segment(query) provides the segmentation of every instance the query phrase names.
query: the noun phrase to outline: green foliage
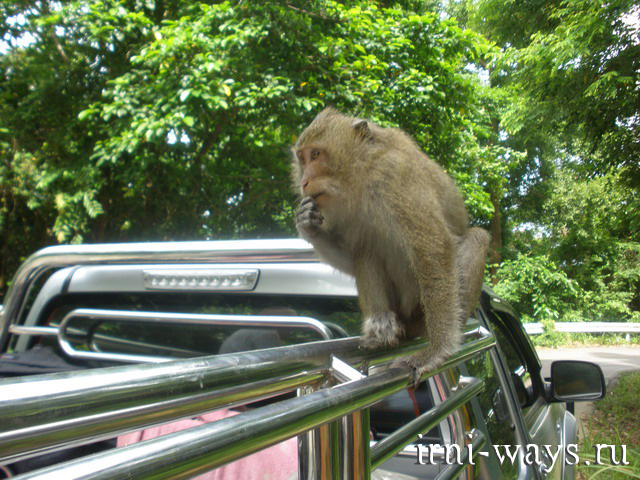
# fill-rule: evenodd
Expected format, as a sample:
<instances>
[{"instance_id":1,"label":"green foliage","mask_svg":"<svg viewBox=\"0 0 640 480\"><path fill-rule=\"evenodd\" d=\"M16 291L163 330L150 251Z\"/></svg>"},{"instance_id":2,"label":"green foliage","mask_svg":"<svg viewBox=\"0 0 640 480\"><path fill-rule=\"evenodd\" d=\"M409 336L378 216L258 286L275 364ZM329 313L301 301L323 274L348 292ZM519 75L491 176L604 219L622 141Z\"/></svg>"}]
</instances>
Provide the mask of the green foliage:
<instances>
[{"instance_id":1,"label":"green foliage","mask_svg":"<svg viewBox=\"0 0 640 480\"><path fill-rule=\"evenodd\" d=\"M497 45L487 65L493 98L502 99L492 110L496 129L501 132L499 143L515 151L526 152L525 158L513 165L501 204L504 247L501 252L507 260L495 274L499 287L518 301L526 313L536 320L551 318L566 320L638 320L640 292L637 273L637 247L640 231L637 212L639 206L638 119L640 115L640 92L637 88L640 54L636 2L623 0L599 4L587 0L519 1L477 0L454 2L452 10L472 28L484 34ZM562 276L575 287L569 296L566 281L560 281L555 274ZM517 276L519 269L528 275Z\"/></svg>"},{"instance_id":2,"label":"green foliage","mask_svg":"<svg viewBox=\"0 0 640 480\"><path fill-rule=\"evenodd\" d=\"M552 183L553 193L545 204L545 215L552 240L548 246L554 258L563 264L566 274L577 281L588 294L585 299L585 307L596 315L617 318L630 315L629 307L632 303L637 305L640 285L638 281L638 244L630 240L632 233L629 229L630 219L638 215L628 201L630 192L616 175L610 175L584 181L562 172Z\"/></svg>"},{"instance_id":3,"label":"green foliage","mask_svg":"<svg viewBox=\"0 0 640 480\"><path fill-rule=\"evenodd\" d=\"M631 20L639 8L630 0L597 4L587 0L518 1L464 0L449 2L290 1L158 2L151 0L64 0L53 3L10 0L0 3L0 107L0 291L22 258L48 243L292 236L296 200L290 186L288 145L321 108L328 105L405 130L457 180L475 224L490 225L494 240L491 254L496 290L515 303L528 319L547 321L593 319L640 320L640 202L638 73L640 56L637 27Z\"/></svg>"},{"instance_id":4,"label":"green foliage","mask_svg":"<svg viewBox=\"0 0 640 480\"><path fill-rule=\"evenodd\" d=\"M559 141L555 148L572 150L582 156L585 163L603 173L613 167L624 167L626 180L638 187L640 175L637 159L640 152L638 116L640 94L637 85L640 62L640 44L638 40L638 5L632 0L616 0L601 4L588 0L570 0L510 2L506 4L492 0L481 0L475 3L473 24L505 48L503 53L495 57L494 77L497 83L512 86L519 96L506 113L504 121L513 131L534 128L551 135Z\"/></svg>"},{"instance_id":5,"label":"green foliage","mask_svg":"<svg viewBox=\"0 0 640 480\"><path fill-rule=\"evenodd\" d=\"M639 250L637 242L626 240L631 234L628 230L629 218L636 214L625 200L629 191L616 175L611 175L583 180L565 171L559 173L550 183L550 194L542 205L538 220L545 226L537 231L524 230L513 234L519 250L531 251L531 256L514 252L515 258L507 260L500 266L500 280L495 290L519 306L523 313L538 321L549 319L568 321L601 320L640 320L637 307L640 296L640 283Z\"/></svg>"},{"instance_id":6,"label":"green foliage","mask_svg":"<svg viewBox=\"0 0 640 480\"><path fill-rule=\"evenodd\" d=\"M0 232L5 251L1 276L16 268L15 250L22 256L51 241L70 242L285 236L292 235L294 197L289 184L289 148L302 128L326 104L405 129L458 179L474 216L487 219L492 213L483 185L501 180L504 155L479 148L477 141L480 107L474 94L478 81L464 68L489 50L488 44L478 35L427 9L423 2L409 2L386 9L364 1L275 2L271 1L198 3L131 0L81 0L31 6L19 1L4 2L0 10L10 48L0 55L0 146L2 150Z\"/></svg>"},{"instance_id":7,"label":"green foliage","mask_svg":"<svg viewBox=\"0 0 640 480\"><path fill-rule=\"evenodd\" d=\"M535 321L557 320L567 305L575 304L580 296L580 291L578 285L567 277L565 273L546 255L532 256L518 254L515 259L504 261L500 269L500 282L494 286L495 292L513 304L522 316L525 321L531 319Z\"/></svg>"}]
</instances>

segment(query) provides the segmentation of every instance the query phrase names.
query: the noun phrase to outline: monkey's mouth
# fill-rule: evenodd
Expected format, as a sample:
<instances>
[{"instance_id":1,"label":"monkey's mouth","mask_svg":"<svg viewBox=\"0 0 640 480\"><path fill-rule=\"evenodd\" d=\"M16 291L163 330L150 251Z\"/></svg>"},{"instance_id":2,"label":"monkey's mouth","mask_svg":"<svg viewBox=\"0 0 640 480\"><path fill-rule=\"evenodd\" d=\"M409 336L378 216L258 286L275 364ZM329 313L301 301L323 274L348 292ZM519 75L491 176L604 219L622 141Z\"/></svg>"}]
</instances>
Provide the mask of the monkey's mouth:
<instances>
[{"instance_id":1,"label":"monkey's mouth","mask_svg":"<svg viewBox=\"0 0 640 480\"><path fill-rule=\"evenodd\" d=\"M310 195L312 199L313 198L315 200L319 197L325 194L327 192L321 191Z\"/></svg>"}]
</instances>

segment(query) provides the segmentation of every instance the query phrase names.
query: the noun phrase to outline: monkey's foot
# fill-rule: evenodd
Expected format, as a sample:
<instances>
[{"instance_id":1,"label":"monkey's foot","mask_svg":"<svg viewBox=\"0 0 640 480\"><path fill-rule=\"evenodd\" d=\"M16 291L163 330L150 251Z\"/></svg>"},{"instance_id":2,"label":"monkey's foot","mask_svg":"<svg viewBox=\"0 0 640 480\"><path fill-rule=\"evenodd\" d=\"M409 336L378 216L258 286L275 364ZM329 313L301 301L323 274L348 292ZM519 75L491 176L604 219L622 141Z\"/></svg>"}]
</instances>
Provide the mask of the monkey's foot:
<instances>
[{"instance_id":1,"label":"monkey's foot","mask_svg":"<svg viewBox=\"0 0 640 480\"><path fill-rule=\"evenodd\" d=\"M359 369L362 374L368 376L369 374L369 360L365 360L362 365L360 369Z\"/></svg>"},{"instance_id":2,"label":"monkey's foot","mask_svg":"<svg viewBox=\"0 0 640 480\"><path fill-rule=\"evenodd\" d=\"M302 202L297 212L296 225L299 230L304 236L305 234L312 237L318 234L321 226L323 224L324 218L320 211L314 198L310 197L306 197Z\"/></svg>"},{"instance_id":3,"label":"monkey's foot","mask_svg":"<svg viewBox=\"0 0 640 480\"><path fill-rule=\"evenodd\" d=\"M365 319L363 326L363 334L360 345L365 348L373 348L383 346L397 346L404 335L404 327L397 318L396 314L392 312L379 312Z\"/></svg>"},{"instance_id":4,"label":"monkey's foot","mask_svg":"<svg viewBox=\"0 0 640 480\"><path fill-rule=\"evenodd\" d=\"M406 357L395 360L392 364L390 368L401 368L406 369L411 371L411 374L409 386L415 390L418 388L421 381L421 376L426 370L425 368L416 366L410 361L411 357Z\"/></svg>"},{"instance_id":5,"label":"monkey's foot","mask_svg":"<svg viewBox=\"0 0 640 480\"><path fill-rule=\"evenodd\" d=\"M421 376L425 373L436 369L442 365L448 356L441 352L438 354L434 354L428 350L426 350L410 356L397 359L392 363L391 367L397 367L412 370L411 384L414 389L417 388L421 380Z\"/></svg>"}]
</instances>

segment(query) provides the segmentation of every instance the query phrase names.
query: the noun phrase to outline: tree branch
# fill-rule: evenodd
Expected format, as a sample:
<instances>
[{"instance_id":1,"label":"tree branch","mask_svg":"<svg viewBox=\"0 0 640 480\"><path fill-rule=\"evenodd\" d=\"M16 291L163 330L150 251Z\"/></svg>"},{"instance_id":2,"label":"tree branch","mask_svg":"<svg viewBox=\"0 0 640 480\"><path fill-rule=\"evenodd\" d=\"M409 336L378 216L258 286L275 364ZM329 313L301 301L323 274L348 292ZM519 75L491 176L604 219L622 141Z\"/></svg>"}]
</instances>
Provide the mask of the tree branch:
<instances>
[{"instance_id":1,"label":"tree branch","mask_svg":"<svg viewBox=\"0 0 640 480\"><path fill-rule=\"evenodd\" d=\"M320 13L313 12L299 8L289 4L286 4L287 8L288 8L306 15L316 18L335 23L340 23L339 19L327 16Z\"/></svg>"}]
</instances>

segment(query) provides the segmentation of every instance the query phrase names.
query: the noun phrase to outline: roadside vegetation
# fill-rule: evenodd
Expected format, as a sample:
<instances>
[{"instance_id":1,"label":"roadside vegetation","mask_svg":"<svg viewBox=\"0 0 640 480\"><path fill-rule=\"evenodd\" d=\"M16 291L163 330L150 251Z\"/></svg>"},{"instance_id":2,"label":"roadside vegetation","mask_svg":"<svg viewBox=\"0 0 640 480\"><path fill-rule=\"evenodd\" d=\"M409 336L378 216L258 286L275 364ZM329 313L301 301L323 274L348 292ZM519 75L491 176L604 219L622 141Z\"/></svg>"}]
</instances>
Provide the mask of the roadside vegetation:
<instances>
[{"instance_id":1,"label":"roadside vegetation","mask_svg":"<svg viewBox=\"0 0 640 480\"><path fill-rule=\"evenodd\" d=\"M628 337L622 334L614 334L606 333L600 334L553 332L546 333L539 335L531 335L530 337L536 347L555 348L562 348L596 346L640 346L640 335L631 333Z\"/></svg>"},{"instance_id":2,"label":"roadside vegetation","mask_svg":"<svg viewBox=\"0 0 640 480\"><path fill-rule=\"evenodd\" d=\"M640 436L640 372L621 374L617 383L602 401L596 403L594 412L585 425L585 434L579 446L579 453L580 463L578 469L578 478L582 480L592 479L613 480L622 480L632 478L640 478L640 446L638 440ZM601 460L602 465L596 465L596 458L594 453L598 444L616 445L614 460L618 465L610 461L610 449L602 450L603 454ZM626 460L629 464L623 465L621 445L626 445ZM589 461L589 466L583 464L585 460Z\"/></svg>"},{"instance_id":3,"label":"roadside vegetation","mask_svg":"<svg viewBox=\"0 0 640 480\"><path fill-rule=\"evenodd\" d=\"M640 321L640 78L640 10L636 0L510 0L404 0L174 1L140 0L0 1L0 302L21 260L43 246L59 243L294 237L293 216L297 202L289 184L289 147L317 112L327 105L408 131L428 154L445 167L462 190L474 224L486 228L493 235L486 280L522 314L524 321Z\"/></svg>"}]
</instances>

